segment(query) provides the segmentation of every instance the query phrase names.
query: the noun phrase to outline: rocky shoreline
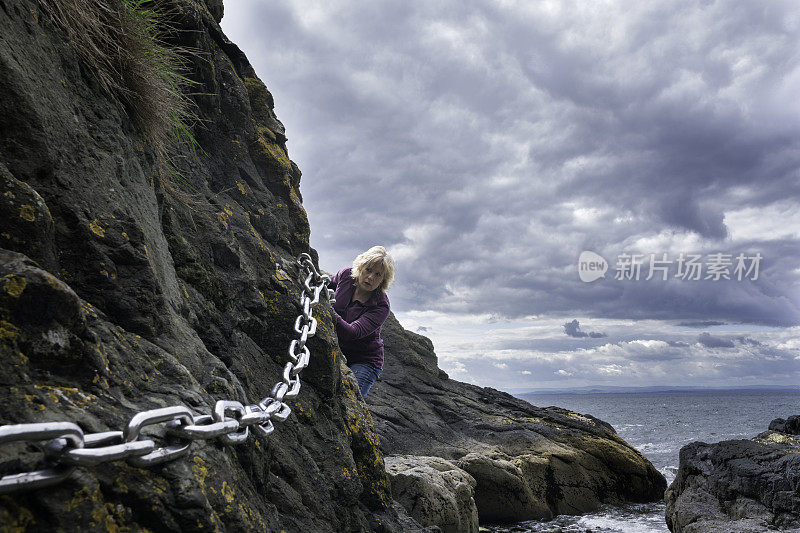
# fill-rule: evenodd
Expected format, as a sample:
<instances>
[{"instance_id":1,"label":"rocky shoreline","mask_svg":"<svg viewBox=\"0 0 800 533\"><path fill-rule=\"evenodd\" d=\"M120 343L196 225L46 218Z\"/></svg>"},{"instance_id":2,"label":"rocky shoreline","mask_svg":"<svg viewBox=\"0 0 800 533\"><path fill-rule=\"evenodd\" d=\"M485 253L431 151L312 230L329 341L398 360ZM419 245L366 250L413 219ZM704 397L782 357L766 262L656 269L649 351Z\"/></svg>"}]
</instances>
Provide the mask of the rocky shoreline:
<instances>
[{"instance_id":1,"label":"rocky shoreline","mask_svg":"<svg viewBox=\"0 0 800 533\"><path fill-rule=\"evenodd\" d=\"M429 338L405 330L391 315L384 327L386 362L383 373L367 399L389 468L392 491L414 518L424 525L437 525L448 531L458 531L449 525L468 523L477 514L481 522L508 523L534 519L548 519L559 514L579 514L591 511L606 503L660 501L666 486L665 478L640 453L621 439L610 425L595 418L554 407L540 408L495 389L478 387L452 380L437 367L437 359ZM465 495L471 491L475 507Z\"/></svg>"},{"instance_id":2,"label":"rocky shoreline","mask_svg":"<svg viewBox=\"0 0 800 533\"><path fill-rule=\"evenodd\" d=\"M681 448L679 469L676 478L665 493L667 525L673 533L756 533L766 531L800 531L800 426L800 416L791 416L788 420L776 419L770 425L768 430L749 440L731 440L710 444L695 442Z\"/></svg>"}]
</instances>

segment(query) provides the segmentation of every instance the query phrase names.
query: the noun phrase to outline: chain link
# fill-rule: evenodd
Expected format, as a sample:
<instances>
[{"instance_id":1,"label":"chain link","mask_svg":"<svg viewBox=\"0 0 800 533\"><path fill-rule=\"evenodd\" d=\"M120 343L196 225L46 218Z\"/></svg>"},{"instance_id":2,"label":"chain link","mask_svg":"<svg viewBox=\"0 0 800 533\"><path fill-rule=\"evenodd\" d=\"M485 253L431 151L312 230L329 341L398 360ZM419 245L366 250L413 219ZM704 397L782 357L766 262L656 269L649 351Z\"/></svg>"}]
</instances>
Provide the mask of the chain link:
<instances>
[{"instance_id":1,"label":"chain link","mask_svg":"<svg viewBox=\"0 0 800 533\"><path fill-rule=\"evenodd\" d=\"M111 461L146 455L154 451L155 447L154 441L148 439L131 442L123 442L123 431L110 431L92 434L85 434L84 439L84 447L80 448L72 447L66 439L62 438L51 440L44 447L45 454L64 463L80 466L91 466Z\"/></svg>"},{"instance_id":2,"label":"chain link","mask_svg":"<svg viewBox=\"0 0 800 533\"><path fill-rule=\"evenodd\" d=\"M211 415L194 415L187 406L177 405L136 413L122 431L110 431L85 435L79 425L69 422L49 422L0 426L0 445L16 442L40 442L47 468L39 470L7 475L0 478L0 494L54 485L67 478L76 466L92 466L112 461L125 460L136 466L145 467L174 460L187 454L193 441L219 438L225 444L238 444L247 440L252 426L265 437L274 431L274 422L284 422L291 413L291 408L283 400L297 398L301 385L299 373L309 365L310 355L307 340L316 334L317 321L312 315L324 288L329 300L333 304L333 291L326 288L331 278L320 273L314 265L310 255L304 253L296 260L304 277L300 303L301 312L294 324L294 330L300 337L291 341L288 351L289 360L284 367L281 381L276 383L267 397L255 404L247 405L231 400L218 400ZM142 435L144 427L164 426L161 434L162 446L157 446L155 441Z\"/></svg>"},{"instance_id":3,"label":"chain link","mask_svg":"<svg viewBox=\"0 0 800 533\"><path fill-rule=\"evenodd\" d=\"M0 444L15 442L39 442L55 439L67 441L73 448L82 448L84 444L84 434L80 427L70 422L46 422L3 426L0 430ZM39 470L4 476L0 480L0 494L14 491L23 488L36 488L48 486L59 482L67 478L75 467L68 465L55 465L51 467Z\"/></svg>"}]
</instances>

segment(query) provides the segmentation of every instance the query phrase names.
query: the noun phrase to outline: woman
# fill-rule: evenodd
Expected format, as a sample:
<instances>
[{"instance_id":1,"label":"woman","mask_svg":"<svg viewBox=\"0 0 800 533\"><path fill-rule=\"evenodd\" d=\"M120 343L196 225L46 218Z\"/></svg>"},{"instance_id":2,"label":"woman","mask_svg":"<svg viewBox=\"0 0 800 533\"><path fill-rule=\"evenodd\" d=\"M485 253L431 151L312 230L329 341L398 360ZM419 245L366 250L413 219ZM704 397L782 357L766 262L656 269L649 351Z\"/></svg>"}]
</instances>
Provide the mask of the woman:
<instances>
[{"instance_id":1,"label":"woman","mask_svg":"<svg viewBox=\"0 0 800 533\"><path fill-rule=\"evenodd\" d=\"M366 395L380 374L383 366L384 356L383 342L380 336L382 325L390 313L390 304L385 292L394 279L394 262L384 247L376 246L356 257L351 268L346 268L338 272L331 280L328 287L335 291L335 302L332 306L336 331L341 349L346 357L348 365L356 376L362 398Z\"/></svg>"}]
</instances>

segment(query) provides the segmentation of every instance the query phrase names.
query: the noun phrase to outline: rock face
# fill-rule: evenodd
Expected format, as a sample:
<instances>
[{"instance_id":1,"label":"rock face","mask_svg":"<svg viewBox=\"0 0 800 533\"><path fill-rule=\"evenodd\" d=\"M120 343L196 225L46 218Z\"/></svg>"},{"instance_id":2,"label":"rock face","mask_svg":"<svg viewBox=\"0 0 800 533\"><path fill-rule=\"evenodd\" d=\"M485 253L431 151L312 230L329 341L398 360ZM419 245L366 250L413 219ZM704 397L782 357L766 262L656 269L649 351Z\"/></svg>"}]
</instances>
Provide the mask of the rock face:
<instances>
[{"instance_id":1,"label":"rock face","mask_svg":"<svg viewBox=\"0 0 800 533\"><path fill-rule=\"evenodd\" d=\"M643 502L661 499L666 485L664 477L637 451L622 440L608 424L596 419L557 408L539 408L494 389L482 388L451 380L438 367L431 340L406 330L391 315L383 329L387 361L381 377L367 397L384 452L390 454L436 456L450 461L477 481L474 497L481 522L509 522L551 517L557 514L577 514L595 509L602 503Z\"/></svg>"},{"instance_id":2,"label":"rock face","mask_svg":"<svg viewBox=\"0 0 800 533\"><path fill-rule=\"evenodd\" d=\"M673 533L755 533L769 530L800 531L800 441L795 433L775 431L771 429L750 440L733 440L710 444L699 442L689 444L681 449L679 468L676 478L666 492L666 522ZM794 430L796 426L778 418L770 424L770 428L777 427Z\"/></svg>"},{"instance_id":3,"label":"rock face","mask_svg":"<svg viewBox=\"0 0 800 533\"><path fill-rule=\"evenodd\" d=\"M73 421L88 433L123 429L135 412L181 404L198 414L208 414L220 398L253 404L268 395L286 362L302 284L294 259L308 248L309 227L298 188L300 172L287 156L285 131L273 112L272 97L239 49L224 36L218 24L223 12L221 0L181 0L158 2L179 27L172 42L198 51L188 59L199 123L193 132L200 149L178 148L173 160L189 185L180 201L168 193L155 153L124 106L115 105L37 0L0 0L0 255L0 424ZM13 530L52 530L251 531L385 531L422 529L391 501L386 471L371 420L349 373L344 373L326 302L317 307L318 332L309 342L312 357L290 417L268 437L256 435L234 448L215 440L194 443L187 457L147 469L121 461L77 469L68 479L52 487L0 496L0 524ZM43 455L31 445L0 445L0 474L40 467Z\"/></svg>"}]
</instances>

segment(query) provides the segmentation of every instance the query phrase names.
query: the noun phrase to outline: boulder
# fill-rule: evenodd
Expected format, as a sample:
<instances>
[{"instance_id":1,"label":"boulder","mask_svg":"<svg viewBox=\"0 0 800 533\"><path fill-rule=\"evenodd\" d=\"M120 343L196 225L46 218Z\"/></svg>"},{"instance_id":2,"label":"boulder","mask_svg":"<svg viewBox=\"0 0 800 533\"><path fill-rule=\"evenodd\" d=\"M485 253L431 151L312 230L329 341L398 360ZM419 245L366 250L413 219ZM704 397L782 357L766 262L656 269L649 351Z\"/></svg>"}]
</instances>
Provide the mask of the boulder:
<instances>
[{"instance_id":1,"label":"boulder","mask_svg":"<svg viewBox=\"0 0 800 533\"><path fill-rule=\"evenodd\" d=\"M792 435L800 435L800 415L793 415L785 419L779 418L772 421L768 428L769 430Z\"/></svg>"},{"instance_id":2,"label":"boulder","mask_svg":"<svg viewBox=\"0 0 800 533\"><path fill-rule=\"evenodd\" d=\"M473 452L465 456L456 463L474 478L478 480L477 505L481 519L485 522L516 522L540 518L551 518L552 514L546 502L546 496L541 490L534 494L534 488L529 482L519 462L503 454L486 454ZM544 488L546 484L542 483L535 488Z\"/></svg>"},{"instance_id":3,"label":"boulder","mask_svg":"<svg viewBox=\"0 0 800 533\"><path fill-rule=\"evenodd\" d=\"M474 498L475 479L454 464L438 457L397 455L385 457L385 462L390 481L393 498L400 503L418 523L424 526L436 526L444 533L478 532L478 513Z\"/></svg>"},{"instance_id":4,"label":"boulder","mask_svg":"<svg viewBox=\"0 0 800 533\"><path fill-rule=\"evenodd\" d=\"M667 524L673 533L753 533L769 530L800 531L800 440L796 435L769 430L750 440L732 440L711 444L695 442L683 447L680 452L679 469L675 479L665 494ZM781 422L773 421L770 427L782 426Z\"/></svg>"}]
</instances>

